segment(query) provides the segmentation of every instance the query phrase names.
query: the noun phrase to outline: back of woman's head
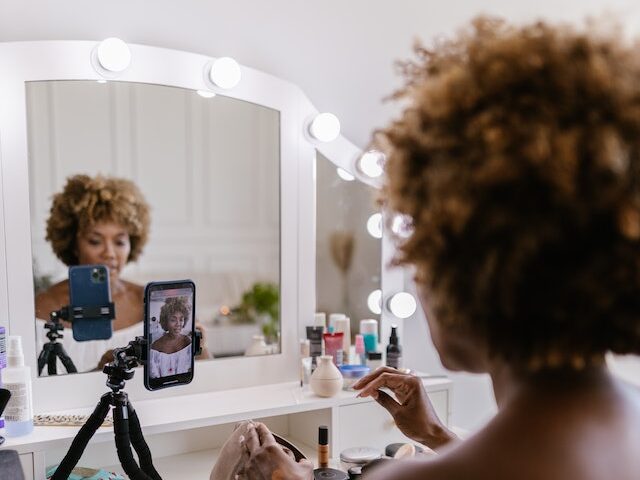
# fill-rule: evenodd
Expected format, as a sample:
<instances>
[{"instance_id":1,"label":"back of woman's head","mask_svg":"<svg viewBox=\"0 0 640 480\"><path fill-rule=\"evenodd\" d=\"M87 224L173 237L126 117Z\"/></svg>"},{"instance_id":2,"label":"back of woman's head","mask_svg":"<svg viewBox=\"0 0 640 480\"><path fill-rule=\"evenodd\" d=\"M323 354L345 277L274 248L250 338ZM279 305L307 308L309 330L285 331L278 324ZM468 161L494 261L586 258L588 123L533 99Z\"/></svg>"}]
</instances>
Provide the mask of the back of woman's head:
<instances>
[{"instance_id":1,"label":"back of woman's head","mask_svg":"<svg viewBox=\"0 0 640 480\"><path fill-rule=\"evenodd\" d=\"M389 210L406 215L412 225L412 236L401 242L398 262L416 265L418 281L430 291L438 323L459 332L467 332L486 341L492 353L516 363L537 367L568 362L579 365L608 351L620 353L640 352L640 56L614 33L552 26L541 22L517 28L494 19L480 18L453 40L439 42L433 49L417 48L418 60L404 65L408 85L397 95L410 102L402 115L377 137L387 156L383 201Z\"/></svg>"}]
</instances>

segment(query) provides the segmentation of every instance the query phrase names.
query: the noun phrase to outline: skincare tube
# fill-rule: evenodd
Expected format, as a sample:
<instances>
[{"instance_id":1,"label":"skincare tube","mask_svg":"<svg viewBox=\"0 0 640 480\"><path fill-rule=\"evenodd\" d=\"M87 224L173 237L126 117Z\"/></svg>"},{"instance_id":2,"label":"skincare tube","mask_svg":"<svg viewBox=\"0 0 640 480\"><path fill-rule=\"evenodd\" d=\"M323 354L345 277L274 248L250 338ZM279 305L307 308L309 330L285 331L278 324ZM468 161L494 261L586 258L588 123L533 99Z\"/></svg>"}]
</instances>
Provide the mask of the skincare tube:
<instances>
[{"instance_id":1,"label":"skincare tube","mask_svg":"<svg viewBox=\"0 0 640 480\"><path fill-rule=\"evenodd\" d=\"M345 316L344 317L335 319L334 322L334 332L343 332L343 344L342 348L344 357L343 363L348 364L350 360L349 355L351 348L350 318Z\"/></svg>"},{"instance_id":2,"label":"skincare tube","mask_svg":"<svg viewBox=\"0 0 640 480\"><path fill-rule=\"evenodd\" d=\"M314 316L314 326L321 326L323 329L323 333L327 332L326 313L322 312L316 312Z\"/></svg>"},{"instance_id":3,"label":"skincare tube","mask_svg":"<svg viewBox=\"0 0 640 480\"><path fill-rule=\"evenodd\" d=\"M334 331L337 331L336 324L336 320L338 320L346 318L346 315L342 313L333 313L329 315L328 321L327 328L332 327L333 327Z\"/></svg>"},{"instance_id":4,"label":"skincare tube","mask_svg":"<svg viewBox=\"0 0 640 480\"><path fill-rule=\"evenodd\" d=\"M323 337L324 337L325 349L325 354L333 357L333 361L336 366L342 365L343 361L343 339L344 335L341 331L336 333L325 333Z\"/></svg>"}]
</instances>

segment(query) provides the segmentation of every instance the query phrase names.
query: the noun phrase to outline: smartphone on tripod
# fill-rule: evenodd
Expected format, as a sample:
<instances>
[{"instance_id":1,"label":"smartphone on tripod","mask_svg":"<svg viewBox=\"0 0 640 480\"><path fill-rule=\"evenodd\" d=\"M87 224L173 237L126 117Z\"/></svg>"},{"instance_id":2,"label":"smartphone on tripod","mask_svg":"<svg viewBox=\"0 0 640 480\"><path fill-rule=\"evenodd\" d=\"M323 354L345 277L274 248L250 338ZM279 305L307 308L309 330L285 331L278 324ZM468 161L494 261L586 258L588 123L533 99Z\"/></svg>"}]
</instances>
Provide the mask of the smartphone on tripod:
<instances>
[{"instance_id":1,"label":"smartphone on tripod","mask_svg":"<svg viewBox=\"0 0 640 480\"><path fill-rule=\"evenodd\" d=\"M151 282L145 287L144 304L144 333L146 341L146 362L144 366L144 385L149 390L154 390L191 383L194 374L195 316L195 284L190 280Z\"/></svg>"},{"instance_id":2,"label":"smartphone on tripod","mask_svg":"<svg viewBox=\"0 0 640 480\"><path fill-rule=\"evenodd\" d=\"M108 315L101 315L99 311L109 305L111 301L111 296L109 280L109 269L104 265L79 265L69 267L69 293L70 309L73 337L76 341L83 341L109 339L112 335L112 318ZM78 313L78 308L82 308L83 314Z\"/></svg>"}]
</instances>

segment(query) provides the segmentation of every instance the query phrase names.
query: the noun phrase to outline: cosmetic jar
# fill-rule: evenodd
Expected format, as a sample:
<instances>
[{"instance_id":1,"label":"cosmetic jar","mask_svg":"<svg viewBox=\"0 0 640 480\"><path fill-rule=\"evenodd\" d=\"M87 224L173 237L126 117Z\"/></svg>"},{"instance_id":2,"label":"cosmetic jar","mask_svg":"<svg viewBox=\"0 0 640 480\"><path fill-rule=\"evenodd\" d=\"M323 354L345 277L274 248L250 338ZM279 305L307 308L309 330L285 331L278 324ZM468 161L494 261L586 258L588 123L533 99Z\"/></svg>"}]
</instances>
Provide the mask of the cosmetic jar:
<instances>
[{"instance_id":1,"label":"cosmetic jar","mask_svg":"<svg viewBox=\"0 0 640 480\"><path fill-rule=\"evenodd\" d=\"M334 469L330 468L319 468L314 470L314 480L349 480L347 473L341 470Z\"/></svg>"},{"instance_id":2,"label":"cosmetic jar","mask_svg":"<svg viewBox=\"0 0 640 480\"><path fill-rule=\"evenodd\" d=\"M343 365L339 367L343 377L343 389L345 390L352 391L353 390L352 386L361 378L368 374L370 371L370 367L363 365Z\"/></svg>"},{"instance_id":3,"label":"cosmetic jar","mask_svg":"<svg viewBox=\"0 0 640 480\"><path fill-rule=\"evenodd\" d=\"M340 454L341 468L348 470L353 467L362 466L370 462L381 458L381 452L372 447L356 447L343 450Z\"/></svg>"}]
</instances>

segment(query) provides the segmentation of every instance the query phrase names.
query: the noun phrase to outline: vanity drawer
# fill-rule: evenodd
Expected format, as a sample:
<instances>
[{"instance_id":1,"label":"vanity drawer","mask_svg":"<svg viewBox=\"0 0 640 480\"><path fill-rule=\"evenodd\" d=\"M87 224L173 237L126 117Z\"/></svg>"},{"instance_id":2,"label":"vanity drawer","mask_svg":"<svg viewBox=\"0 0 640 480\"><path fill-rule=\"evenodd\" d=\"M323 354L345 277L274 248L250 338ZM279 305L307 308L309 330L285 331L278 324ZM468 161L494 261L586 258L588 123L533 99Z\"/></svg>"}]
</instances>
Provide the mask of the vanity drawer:
<instances>
[{"instance_id":1,"label":"vanity drawer","mask_svg":"<svg viewBox=\"0 0 640 480\"><path fill-rule=\"evenodd\" d=\"M35 476L34 475L34 470L33 453L24 453L19 455L20 463L21 463L25 479L26 480L34 480Z\"/></svg>"},{"instance_id":2,"label":"vanity drawer","mask_svg":"<svg viewBox=\"0 0 640 480\"><path fill-rule=\"evenodd\" d=\"M395 424L391 415L376 402L362 403L342 406L338 407L338 417L337 421L338 433L338 451L334 451L334 455L338 455L340 451L346 448L361 446L370 446L383 451L386 445L397 442L413 442L401 433ZM446 424L448 423L448 390L427 393L440 419Z\"/></svg>"}]
</instances>

